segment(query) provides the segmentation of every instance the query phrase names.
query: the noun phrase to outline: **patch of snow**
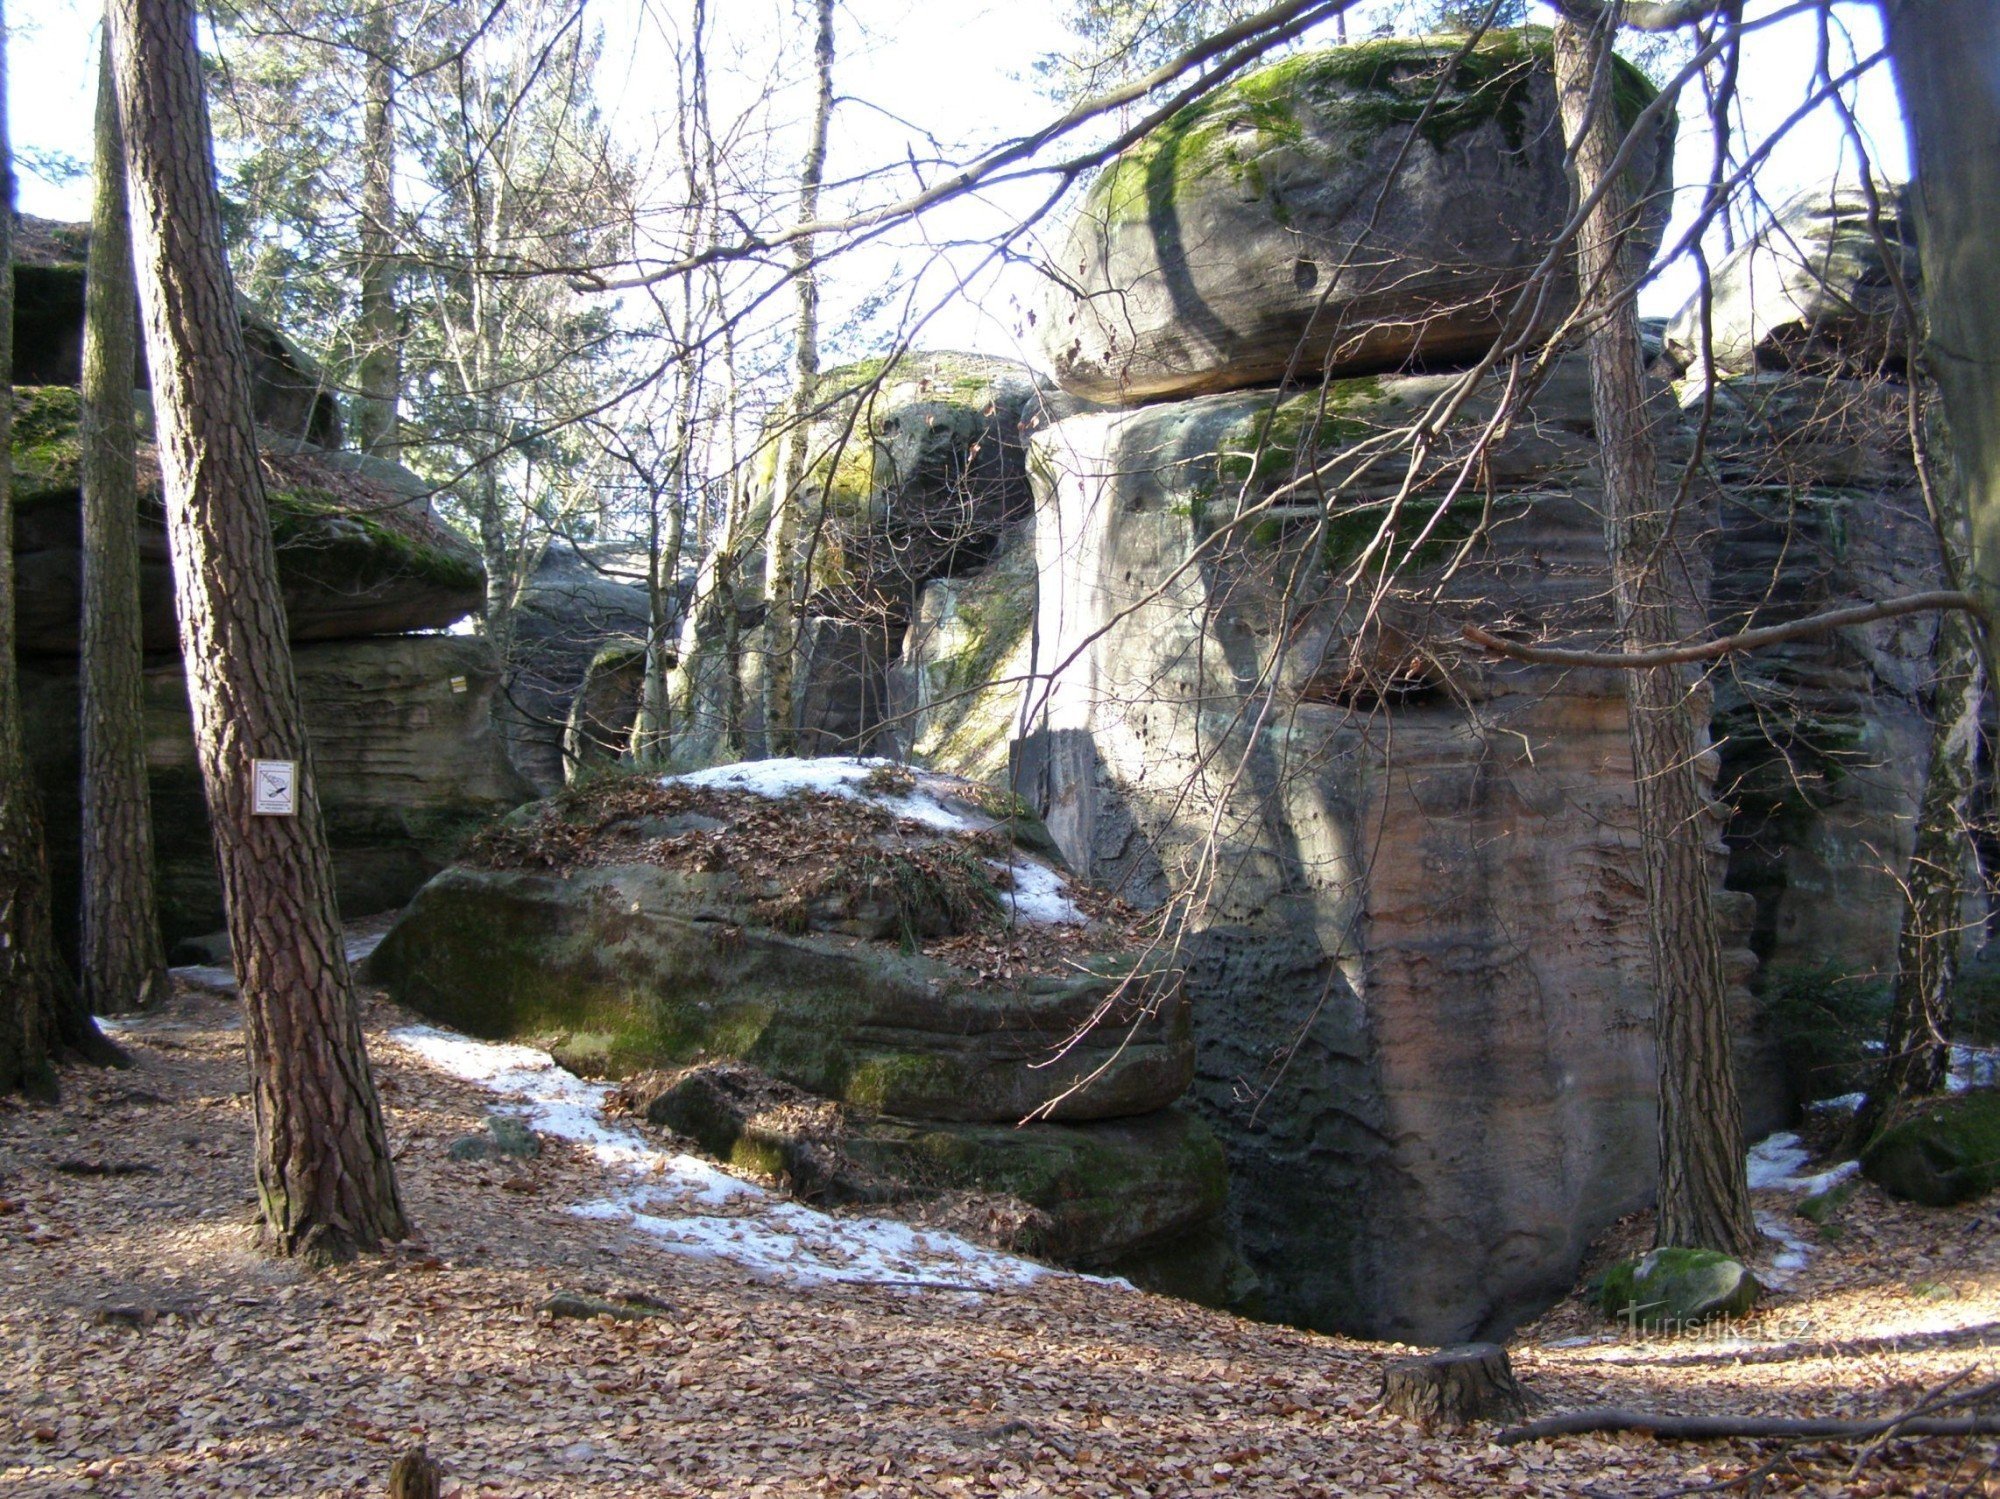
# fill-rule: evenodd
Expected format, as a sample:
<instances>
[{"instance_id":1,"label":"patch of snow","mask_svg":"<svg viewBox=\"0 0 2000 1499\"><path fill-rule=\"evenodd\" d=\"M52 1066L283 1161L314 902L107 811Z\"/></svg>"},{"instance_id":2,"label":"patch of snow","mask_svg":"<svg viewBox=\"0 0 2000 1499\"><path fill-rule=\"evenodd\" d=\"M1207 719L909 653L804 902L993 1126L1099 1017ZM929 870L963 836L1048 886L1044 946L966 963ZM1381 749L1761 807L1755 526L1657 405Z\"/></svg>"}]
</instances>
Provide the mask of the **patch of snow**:
<instances>
[{"instance_id":1,"label":"patch of snow","mask_svg":"<svg viewBox=\"0 0 2000 1499\"><path fill-rule=\"evenodd\" d=\"M1815 1112L1829 1112L1836 1111L1852 1113L1860 1108L1865 1099L1865 1094L1858 1091L1830 1098L1813 1101L1806 1105L1809 1110Z\"/></svg>"},{"instance_id":2,"label":"patch of snow","mask_svg":"<svg viewBox=\"0 0 2000 1499\"><path fill-rule=\"evenodd\" d=\"M1809 1154L1795 1133L1783 1132L1771 1135L1751 1148L1747 1162L1748 1184L1752 1190L1802 1191L1809 1195L1817 1195L1858 1173L1861 1164L1854 1160L1841 1162L1824 1172L1803 1176L1797 1173L1809 1161Z\"/></svg>"},{"instance_id":3,"label":"patch of snow","mask_svg":"<svg viewBox=\"0 0 2000 1499\"><path fill-rule=\"evenodd\" d=\"M1811 1253L1812 1246L1787 1228L1775 1216L1759 1211L1755 1216L1755 1224L1761 1234L1779 1245L1779 1250L1773 1257L1762 1279L1773 1288L1781 1288L1800 1270L1804 1268Z\"/></svg>"},{"instance_id":4,"label":"patch of snow","mask_svg":"<svg viewBox=\"0 0 2000 1499\"><path fill-rule=\"evenodd\" d=\"M733 763L662 779L662 783L747 792L776 800L804 792L818 792L877 805L895 814L943 831L964 832L977 830L979 824L946 806L924 790L921 776L911 794L901 795L866 789L861 784L882 770L904 768L889 759L864 757L829 757L821 758L783 758Z\"/></svg>"},{"instance_id":5,"label":"patch of snow","mask_svg":"<svg viewBox=\"0 0 2000 1499\"><path fill-rule=\"evenodd\" d=\"M1748 1155L1747 1168L1750 1188L1754 1190L1779 1188L1788 1183L1810 1157L1795 1133L1780 1132L1772 1135L1752 1146Z\"/></svg>"},{"instance_id":6,"label":"patch of snow","mask_svg":"<svg viewBox=\"0 0 2000 1499\"><path fill-rule=\"evenodd\" d=\"M345 945L345 954L350 964L358 964L363 961L375 951L387 935L386 927L383 931L350 938Z\"/></svg>"},{"instance_id":7,"label":"patch of snow","mask_svg":"<svg viewBox=\"0 0 2000 1499\"><path fill-rule=\"evenodd\" d=\"M1087 923L1088 918L1065 894L1065 882L1055 871L1037 862L1017 858L1004 870L1011 876L1011 889L1000 892L1000 899L1017 922L1046 925ZM1004 868L996 862L987 861L996 871Z\"/></svg>"},{"instance_id":8,"label":"patch of snow","mask_svg":"<svg viewBox=\"0 0 2000 1499\"><path fill-rule=\"evenodd\" d=\"M723 1173L705 1159L660 1151L635 1130L606 1123L600 1113L610 1085L581 1079L557 1066L549 1054L529 1047L477 1041L440 1028L419 1025L391 1031L390 1038L440 1070L503 1095L534 1130L585 1145L600 1163L635 1182L569 1211L587 1219L626 1223L672 1253L727 1262L801 1283L877 1280L947 1281L985 1288L1022 1285L1051 1272L1046 1267L973 1244L954 1235L918 1230L895 1220L835 1217L797 1204Z\"/></svg>"},{"instance_id":9,"label":"patch of snow","mask_svg":"<svg viewBox=\"0 0 2000 1499\"><path fill-rule=\"evenodd\" d=\"M2000 1052L1995 1049L1955 1045L1950 1048L1949 1070L1947 1085L1950 1092L1961 1092L1974 1087L1991 1087L2000 1082Z\"/></svg>"}]
</instances>

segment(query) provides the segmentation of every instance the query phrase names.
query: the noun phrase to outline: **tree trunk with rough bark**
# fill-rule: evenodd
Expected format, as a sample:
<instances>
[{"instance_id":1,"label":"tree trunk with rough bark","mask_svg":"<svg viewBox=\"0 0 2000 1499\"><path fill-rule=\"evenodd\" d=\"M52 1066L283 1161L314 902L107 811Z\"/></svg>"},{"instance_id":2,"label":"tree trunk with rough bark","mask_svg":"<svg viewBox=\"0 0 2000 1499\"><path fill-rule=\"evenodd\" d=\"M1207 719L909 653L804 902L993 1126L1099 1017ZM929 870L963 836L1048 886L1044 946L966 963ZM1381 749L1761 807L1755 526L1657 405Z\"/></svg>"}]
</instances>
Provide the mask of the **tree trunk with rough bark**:
<instances>
[{"instance_id":1,"label":"tree trunk with rough bark","mask_svg":"<svg viewBox=\"0 0 2000 1499\"><path fill-rule=\"evenodd\" d=\"M801 635L799 614L804 588L798 574L810 415L818 381L818 289L813 235L795 240L793 278L797 301L793 399L777 450L766 552L764 714L766 751L774 757L791 756L797 749L795 681ZM817 95L800 182L800 223L816 221L827 152L828 127L833 104L834 0L816 0L818 22L815 52Z\"/></svg>"},{"instance_id":2,"label":"tree trunk with rough bark","mask_svg":"<svg viewBox=\"0 0 2000 1499\"><path fill-rule=\"evenodd\" d=\"M152 823L145 746L134 398L136 301L122 142L106 38L101 50L91 234L89 242L81 387L82 607L80 642L82 782L81 793L82 946L81 975L85 1003L98 1014L144 1008L166 995L168 982L154 886Z\"/></svg>"},{"instance_id":3,"label":"tree trunk with rough bark","mask_svg":"<svg viewBox=\"0 0 2000 1499\"><path fill-rule=\"evenodd\" d=\"M1928 328L1924 362L1942 397L1958 481L1972 532L1969 588L1994 620L2000 620L2000 366L2000 276L1995 275L1994 214L2000 199L2000 79L1994 64L1995 37L2000 35L2000 0L1886 0L1889 52L1915 160L1914 197ZM1981 633L1988 675L1997 671L1990 624Z\"/></svg>"},{"instance_id":4,"label":"tree trunk with rough bark","mask_svg":"<svg viewBox=\"0 0 2000 1499\"><path fill-rule=\"evenodd\" d=\"M363 11L360 41L364 54L365 92L363 113L359 288L359 338L362 353L357 368L357 444L363 451L392 460L400 455L399 406L402 372L400 311L397 297L395 163L395 72L397 49L391 0L376 0Z\"/></svg>"},{"instance_id":5,"label":"tree trunk with rough bark","mask_svg":"<svg viewBox=\"0 0 2000 1499\"><path fill-rule=\"evenodd\" d=\"M1625 676L1648 906L1659 1070L1659 1180L1658 1243L1746 1255L1755 1244L1746 1173L1707 832L1710 810L1697 763L1705 745L1695 729L1694 702L1703 689L1692 671L1669 667L1630 671ZM1633 218L1623 183L1612 180L1577 238L1576 256L1604 489L1604 513L1618 632L1628 651L1664 647L1684 638L1696 612L1673 555L1671 506L1662 493L1648 429L1642 352L1631 290L1635 272L1624 249ZM1557 89L1580 200L1604 185L1620 137L1609 88L1615 9L1589 28L1561 19L1554 34Z\"/></svg>"},{"instance_id":6,"label":"tree trunk with rough bark","mask_svg":"<svg viewBox=\"0 0 2000 1499\"><path fill-rule=\"evenodd\" d=\"M12 250L15 186L6 120L5 5L0 2L0 1092L54 1098L58 1086L52 1062L69 1053L110 1061L118 1054L98 1035L54 946L45 837L39 804L27 763L16 657L11 458L14 285Z\"/></svg>"},{"instance_id":7,"label":"tree trunk with rough bark","mask_svg":"<svg viewBox=\"0 0 2000 1499\"><path fill-rule=\"evenodd\" d=\"M332 874L299 706L252 415L248 371L224 247L191 0L111 0L111 35L119 111L126 128L130 199L184 658L196 736L244 1008L256 1145L255 1176L268 1242L276 1252L325 1261L376 1248L407 1233L333 900ZM296 816L253 816L254 760L290 761L296 768Z\"/></svg>"}]
</instances>

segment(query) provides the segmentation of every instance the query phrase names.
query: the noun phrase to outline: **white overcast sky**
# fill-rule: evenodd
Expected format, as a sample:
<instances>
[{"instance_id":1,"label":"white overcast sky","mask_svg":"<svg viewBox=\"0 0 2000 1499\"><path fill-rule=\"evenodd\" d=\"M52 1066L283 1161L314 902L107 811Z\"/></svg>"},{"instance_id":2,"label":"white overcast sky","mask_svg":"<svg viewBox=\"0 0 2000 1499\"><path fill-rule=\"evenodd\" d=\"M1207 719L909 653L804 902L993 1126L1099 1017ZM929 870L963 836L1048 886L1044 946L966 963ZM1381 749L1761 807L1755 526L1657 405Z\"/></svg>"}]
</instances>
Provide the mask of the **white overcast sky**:
<instances>
[{"instance_id":1,"label":"white overcast sky","mask_svg":"<svg viewBox=\"0 0 2000 1499\"><path fill-rule=\"evenodd\" d=\"M1033 63L1064 40L1054 0L848 0L841 10L836 90L847 99L835 121L833 175L866 161L897 161L915 125L953 144L981 145L1021 132L1047 117L1052 107L1034 88ZM1036 278L1020 269L975 281L964 293L953 295L948 264L969 268L973 252L959 249L937 262L926 247L979 241L1029 194L995 205L966 204L849 265L843 283L850 298L887 285L915 287L918 305L945 304L916 341L921 345L1017 354L1021 307L1040 295ZM88 159L97 52L95 0L38 0L30 7L15 6L9 58L10 118L16 147L50 150ZM653 132L660 70L634 0L596 0L610 40L599 88L617 130L643 152ZM1758 32L1746 48L1741 100L1752 133L1760 135L1794 108L1814 72L1818 30L1807 15ZM1771 201L1854 168L1854 157L1831 110L1823 110L1775 151L1760 176L1761 192ZM1909 171L1900 119L1885 66L1870 74L1860 89L1857 111L1878 169L1899 180ZM731 0L713 9L751 55L772 50L788 32L801 45L806 23L788 0ZM84 183L54 184L23 171L19 205L27 213L76 220L88 212ZM1872 4L1841 3L1833 13L1847 34L1835 40L1833 72L1880 47L1880 27ZM1706 174L1709 142L1693 101L1684 101L1677 176L1684 206ZM1692 271L1668 266L1642 304L1649 312L1670 313L1691 289ZM1777 10L1777 0L1752 0L1751 18Z\"/></svg>"}]
</instances>

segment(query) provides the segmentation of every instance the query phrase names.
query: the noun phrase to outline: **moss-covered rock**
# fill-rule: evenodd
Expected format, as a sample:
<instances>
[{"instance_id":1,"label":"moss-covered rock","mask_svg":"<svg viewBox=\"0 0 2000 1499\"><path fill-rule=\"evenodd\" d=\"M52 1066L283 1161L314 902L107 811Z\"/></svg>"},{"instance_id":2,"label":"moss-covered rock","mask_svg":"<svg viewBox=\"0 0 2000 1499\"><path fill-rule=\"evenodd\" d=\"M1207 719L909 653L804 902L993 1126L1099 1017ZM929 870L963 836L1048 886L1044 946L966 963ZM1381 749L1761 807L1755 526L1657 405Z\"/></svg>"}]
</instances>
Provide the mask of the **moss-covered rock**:
<instances>
[{"instance_id":1,"label":"moss-covered rock","mask_svg":"<svg viewBox=\"0 0 2000 1499\"><path fill-rule=\"evenodd\" d=\"M392 464L320 450L266 432L260 434L268 504L290 630L295 640L330 640L443 628L479 609L484 599L484 569L475 550L431 516L421 480ZM16 477L17 521L14 540L18 639L26 653L74 654L81 603L79 394L72 386L17 386L10 452ZM159 471L152 443L141 441L139 453L141 520L140 540L142 629L146 650L168 652L178 645Z\"/></svg>"},{"instance_id":2,"label":"moss-covered rock","mask_svg":"<svg viewBox=\"0 0 2000 1499\"><path fill-rule=\"evenodd\" d=\"M812 583L824 612L858 619L888 603L900 615L923 583L985 560L1002 528L1030 508L1020 431L1044 395L1040 381L1021 364L989 356L945 351L921 351L860 361L822 374L814 416L805 429L807 532L815 532ZM753 458L749 536L763 537L780 453L780 433L771 431ZM744 575L761 578L762 570L753 558Z\"/></svg>"},{"instance_id":3,"label":"moss-covered rock","mask_svg":"<svg viewBox=\"0 0 2000 1499\"><path fill-rule=\"evenodd\" d=\"M1040 328L1045 349L1065 389L1095 400L1141 399L1273 383L1292 373L1353 372L1462 357L1483 348L1569 210L1547 32L1491 32L1469 51L1460 37L1380 40L1299 55L1236 79L1172 117L1106 167L1089 188L1059 262L1065 277ZM1648 207L1640 249L1649 255L1665 222L1674 130L1670 118L1641 145L1632 171L1635 196ZM1614 92L1623 118L1634 119L1655 92L1637 71L1620 61ZM1548 301L1547 328L1565 313L1565 295Z\"/></svg>"},{"instance_id":4,"label":"moss-covered rock","mask_svg":"<svg viewBox=\"0 0 2000 1499\"><path fill-rule=\"evenodd\" d=\"M1741 1263L1717 1251L1670 1248L1656 1249L1641 1259L1616 1265L1603 1278L1599 1302L1605 1314L1638 1327L1669 1330L1695 1326L1719 1317L1744 1315L1754 1303L1761 1289L1755 1278Z\"/></svg>"},{"instance_id":5,"label":"moss-covered rock","mask_svg":"<svg viewBox=\"0 0 2000 1499\"><path fill-rule=\"evenodd\" d=\"M1927 1206L1942 1207L1984 1196L2000 1183L2000 1090L1980 1089L1911 1106L1890 1124L1862 1155L1863 1172L1891 1195Z\"/></svg>"},{"instance_id":6,"label":"moss-covered rock","mask_svg":"<svg viewBox=\"0 0 2000 1499\"><path fill-rule=\"evenodd\" d=\"M426 885L370 961L370 972L411 1008L478 1036L541 1043L575 1068L615 1075L712 1059L741 1060L824 1097L908 1117L1013 1122L1046 1105L1062 1120L1144 1113L1178 1098L1192 1075L1192 1048L1184 1002L1168 980L1143 981L1059 1061L1054 1050L1088 1025L1118 985L1117 963L1100 962L1101 971L988 984L969 971L878 941L772 927L785 913L760 906L726 873L621 864L556 875L454 867ZM845 921L853 913L799 909L797 920Z\"/></svg>"}]
</instances>

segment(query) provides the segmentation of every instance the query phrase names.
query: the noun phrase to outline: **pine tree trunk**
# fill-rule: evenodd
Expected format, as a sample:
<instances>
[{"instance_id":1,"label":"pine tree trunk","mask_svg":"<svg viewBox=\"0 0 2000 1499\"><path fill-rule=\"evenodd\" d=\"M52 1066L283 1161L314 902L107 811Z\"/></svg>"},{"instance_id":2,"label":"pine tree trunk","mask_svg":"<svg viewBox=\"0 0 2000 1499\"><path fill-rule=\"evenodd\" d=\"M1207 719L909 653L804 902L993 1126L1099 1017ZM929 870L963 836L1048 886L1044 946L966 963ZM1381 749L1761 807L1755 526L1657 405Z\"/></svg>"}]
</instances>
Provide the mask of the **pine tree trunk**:
<instances>
[{"instance_id":1,"label":"pine tree trunk","mask_svg":"<svg viewBox=\"0 0 2000 1499\"><path fill-rule=\"evenodd\" d=\"M1654 668L1625 674L1648 907L1659 1071L1659 1244L1743 1254L1756 1242L1748 1191L1707 833L1710 813L1698 766L1706 735L1697 735L1694 706L1701 684L1683 668ZM1621 182L1612 181L1578 237L1576 255L1604 489L1604 512L1617 628L1627 649L1642 650L1676 643L1696 616L1670 546L1671 511L1661 492L1647 422L1642 350L1630 291L1635 277L1624 247L1633 216ZM1610 97L1610 43L1616 7L1588 31L1562 19L1554 32L1557 87L1580 199L1603 184L1620 136Z\"/></svg>"},{"instance_id":2,"label":"pine tree trunk","mask_svg":"<svg viewBox=\"0 0 2000 1499\"><path fill-rule=\"evenodd\" d=\"M818 377L818 290L812 235L795 240L793 278L797 301L793 401L787 424L779 439L766 553L764 706L767 752L774 757L792 756L797 748L795 676L798 664L802 586L798 574L808 442L808 420L815 400ZM817 219L832 102L832 69L834 57L834 0L817 0L818 27L814 61L818 90L800 186L800 221L809 224Z\"/></svg>"},{"instance_id":3,"label":"pine tree trunk","mask_svg":"<svg viewBox=\"0 0 2000 1499\"><path fill-rule=\"evenodd\" d=\"M395 19L388 0L375 0L363 11L360 42L365 55L365 93L363 113L359 288L358 443L363 451L392 460L399 456L399 406L401 375L400 318L397 300L395 164Z\"/></svg>"},{"instance_id":4,"label":"pine tree trunk","mask_svg":"<svg viewBox=\"0 0 2000 1499\"><path fill-rule=\"evenodd\" d=\"M85 1003L96 1013L116 1013L152 1004L167 993L166 963L154 892L153 837L145 749L134 413L136 304L122 143L106 39L101 50L92 220L87 278L81 397L82 587L81 654L82 985Z\"/></svg>"},{"instance_id":5,"label":"pine tree trunk","mask_svg":"<svg viewBox=\"0 0 2000 1499\"><path fill-rule=\"evenodd\" d=\"M256 1144L256 1183L269 1243L277 1252L325 1261L376 1247L407 1232L334 907L332 874L300 711L252 418L248 371L224 249L191 0L111 0L110 23L120 117L126 123L130 200L189 697L244 1007ZM252 816L252 759L293 761L296 771L296 816Z\"/></svg>"},{"instance_id":6,"label":"pine tree trunk","mask_svg":"<svg viewBox=\"0 0 2000 1499\"><path fill-rule=\"evenodd\" d=\"M25 752L16 648L11 458L14 285L12 247L15 187L7 124L4 0L0 0L0 1093L22 1092L45 1098L56 1095L55 1059L71 1051L107 1061L117 1054L99 1036L54 948L44 826Z\"/></svg>"}]
</instances>

